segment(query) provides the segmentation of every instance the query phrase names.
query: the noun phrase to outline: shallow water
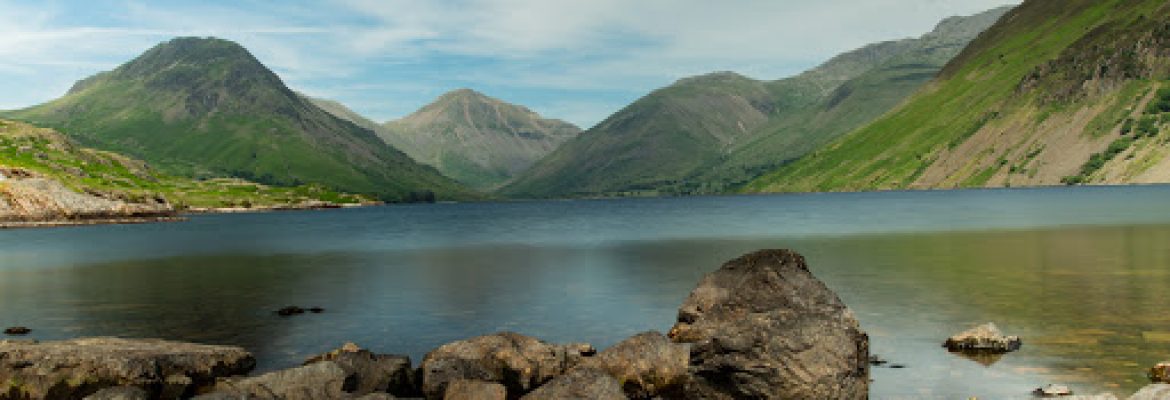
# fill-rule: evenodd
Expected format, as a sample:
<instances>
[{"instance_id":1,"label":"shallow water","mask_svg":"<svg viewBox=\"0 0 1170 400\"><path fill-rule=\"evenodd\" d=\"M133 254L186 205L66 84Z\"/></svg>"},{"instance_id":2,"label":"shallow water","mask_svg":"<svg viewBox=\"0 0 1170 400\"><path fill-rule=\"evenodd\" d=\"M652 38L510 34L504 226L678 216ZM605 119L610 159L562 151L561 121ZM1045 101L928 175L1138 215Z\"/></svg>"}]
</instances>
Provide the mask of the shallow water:
<instances>
[{"instance_id":1,"label":"shallow water","mask_svg":"<svg viewBox=\"0 0 1170 400\"><path fill-rule=\"evenodd\" d=\"M418 205L312 212L199 216L186 223L0 231L0 326L28 325L38 340L99 335L150 337L241 345L256 353L264 370L285 367L350 340L377 351L409 354L416 360L441 343L508 329L558 342L587 341L603 348L640 331L669 329L678 306L702 275L729 259L759 248L793 248L806 256L813 271L853 308L872 339L871 350L905 369L875 368L872 398L1026 398L1031 389L1046 383L1066 383L1081 392L1130 392L1143 385L1145 368L1170 356L1170 314L1163 311L1170 275L1170 187L1145 187L956 191ZM988 365L947 353L939 344L948 335L988 320L1024 338L1024 348ZM327 312L282 319L271 311L288 304L325 307Z\"/></svg>"}]
</instances>

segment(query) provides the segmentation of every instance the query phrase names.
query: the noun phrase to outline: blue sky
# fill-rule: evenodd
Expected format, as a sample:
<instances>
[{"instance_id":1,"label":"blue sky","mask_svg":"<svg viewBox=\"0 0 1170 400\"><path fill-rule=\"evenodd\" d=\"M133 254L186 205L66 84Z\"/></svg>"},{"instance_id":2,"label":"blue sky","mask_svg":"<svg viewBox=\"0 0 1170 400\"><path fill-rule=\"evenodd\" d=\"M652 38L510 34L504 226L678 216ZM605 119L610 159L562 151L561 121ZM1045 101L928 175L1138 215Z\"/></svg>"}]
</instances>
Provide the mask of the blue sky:
<instances>
[{"instance_id":1,"label":"blue sky","mask_svg":"<svg viewBox=\"0 0 1170 400\"><path fill-rule=\"evenodd\" d=\"M316 96L334 99L375 120L384 121L407 115L448 90L469 87L510 102L525 105L546 116L564 119L587 128L646 93L687 76L728 69L759 79L781 79L812 67L834 55L873 42L922 35L948 15L968 15L1018 0L587 0L432 0L216 1L0 1L0 109L20 108L60 97L76 80L119 65L154 45L176 36L216 36L239 42L280 75L291 88Z\"/></svg>"}]
</instances>

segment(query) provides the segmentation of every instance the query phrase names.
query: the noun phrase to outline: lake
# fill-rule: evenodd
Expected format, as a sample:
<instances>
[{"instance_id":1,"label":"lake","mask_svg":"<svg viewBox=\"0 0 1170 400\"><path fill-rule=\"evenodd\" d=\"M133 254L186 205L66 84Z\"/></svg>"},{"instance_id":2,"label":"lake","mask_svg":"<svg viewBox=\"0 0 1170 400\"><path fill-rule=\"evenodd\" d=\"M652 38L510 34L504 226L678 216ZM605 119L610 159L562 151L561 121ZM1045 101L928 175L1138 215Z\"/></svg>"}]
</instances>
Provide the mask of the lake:
<instances>
[{"instance_id":1,"label":"lake","mask_svg":"<svg viewBox=\"0 0 1170 400\"><path fill-rule=\"evenodd\" d=\"M791 248L805 255L812 271L851 305L871 339L871 351L906 369L874 368L871 398L1028 398L1028 391L1047 383L1065 383L1082 393L1106 391L1127 395L1146 383L1145 368L1170 357L1170 312L1166 312L1170 272L1170 186L1144 186L636 199L413 205L307 212L196 216L182 223L0 231L0 326L25 325L34 328L33 339L54 339L102 335L161 338L243 346L257 354L261 371L294 366L306 357L352 341L378 352L409 354L417 363L428 350L447 342L508 329L555 342L589 342L602 349L640 331L670 329L679 305L704 273L739 255L760 248ZM990 320L1024 340L1023 348L998 360L971 360L948 353L939 344L951 334ZM285 305L322 306L327 312L281 319L272 312Z\"/></svg>"}]
</instances>

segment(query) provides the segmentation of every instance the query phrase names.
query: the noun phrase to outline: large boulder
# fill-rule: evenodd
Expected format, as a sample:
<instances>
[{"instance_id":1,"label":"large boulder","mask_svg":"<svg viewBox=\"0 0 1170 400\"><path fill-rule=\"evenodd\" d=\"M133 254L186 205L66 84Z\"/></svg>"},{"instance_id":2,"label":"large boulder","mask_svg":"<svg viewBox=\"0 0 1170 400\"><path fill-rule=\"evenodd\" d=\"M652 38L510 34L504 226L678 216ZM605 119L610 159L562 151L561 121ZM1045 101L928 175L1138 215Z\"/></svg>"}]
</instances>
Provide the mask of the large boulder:
<instances>
[{"instance_id":1,"label":"large boulder","mask_svg":"<svg viewBox=\"0 0 1170 400\"><path fill-rule=\"evenodd\" d=\"M326 361L334 362L352 376L355 381L354 394L361 395L376 393L387 393L402 397L412 397L421 395L419 384L415 371L411 366L411 361L408 356L375 354L352 343L347 343L342 347L333 351L310 358L306 361L305 365Z\"/></svg>"},{"instance_id":2,"label":"large boulder","mask_svg":"<svg viewBox=\"0 0 1170 400\"><path fill-rule=\"evenodd\" d=\"M149 339L88 338L53 342L0 341L0 399L46 398L57 399L80 399L109 387L130 386L142 388L148 391L151 398L177 398L191 395L204 388L214 385L216 378L248 373L255 365L255 358L240 347L202 345Z\"/></svg>"},{"instance_id":3,"label":"large boulder","mask_svg":"<svg viewBox=\"0 0 1170 400\"><path fill-rule=\"evenodd\" d=\"M444 400L506 400L507 392L505 387L498 383L474 380L458 379L449 383L445 393Z\"/></svg>"},{"instance_id":4,"label":"large boulder","mask_svg":"<svg viewBox=\"0 0 1170 400\"><path fill-rule=\"evenodd\" d=\"M565 374L541 386L523 397L522 400L624 400L628 399L623 390L621 382L608 372L596 368L586 367L577 367Z\"/></svg>"},{"instance_id":5,"label":"large boulder","mask_svg":"<svg viewBox=\"0 0 1170 400\"><path fill-rule=\"evenodd\" d=\"M324 361L296 368L273 372L254 377L221 379L215 387L215 393L199 397L201 400L230 399L325 400L348 399L358 397L350 393L355 385L351 375L334 362Z\"/></svg>"},{"instance_id":6,"label":"large boulder","mask_svg":"<svg viewBox=\"0 0 1170 400\"><path fill-rule=\"evenodd\" d=\"M953 352L972 353L983 353L1000 354L1018 350L1021 346L1021 341L1018 336L1005 336L994 323L988 323L970 329L952 336L943 343L943 347Z\"/></svg>"},{"instance_id":7,"label":"large boulder","mask_svg":"<svg viewBox=\"0 0 1170 400\"><path fill-rule=\"evenodd\" d=\"M628 398L647 399L660 396L668 398L680 398L688 378L690 351L690 345L675 343L660 332L646 332L632 337L582 362L578 368L590 368L604 371L622 383L622 387Z\"/></svg>"},{"instance_id":8,"label":"large boulder","mask_svg":"<svg viewBox=\"0 0 1170 400\"><path fill-rule=\"evenodd\" d=\"M718 399L752 398L757 399L863 399L868 397L869 369L868 336L862 331L852 312L829 288L810 273L802 256L790 250L761 250L730 261L718 270L705 276L680 308L677 322L668 335L677 343L692 343L690 365L691 378L686 387L687 398Z\"/></svg>"},{"instance_id":9,"label":"large boulder","mask_svg":"<svg viewBox=\"0 0 1170 400\"><path fill-rule=\"evenodd\" d=\"M534 338L510 332L503 332L446 344L432 351L425 356L420 366L422 377L422 387L425 398L433 400L442 399L448 384L454 380L463 379L500 383L506 387L510 398L517 398L569 370L583 359L596 353L591 346L582 344L562 345L550 344Z\"/></svg>"}]
</instances>

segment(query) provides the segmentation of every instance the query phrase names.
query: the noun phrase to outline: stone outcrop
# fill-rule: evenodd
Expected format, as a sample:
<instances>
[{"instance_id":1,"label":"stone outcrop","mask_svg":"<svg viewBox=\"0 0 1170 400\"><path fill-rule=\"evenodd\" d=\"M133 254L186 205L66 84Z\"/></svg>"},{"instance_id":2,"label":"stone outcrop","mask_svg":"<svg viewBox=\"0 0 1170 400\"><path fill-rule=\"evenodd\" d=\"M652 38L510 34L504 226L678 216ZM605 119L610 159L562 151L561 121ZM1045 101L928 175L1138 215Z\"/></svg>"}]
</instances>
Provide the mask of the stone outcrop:
<instances>
[{"instance_id":1,"label":"stone outcrop","mask_svg":"<svg viewBox=\"0 0 1170 400\"><path fill-rule=\"evenodd\" d=\"M354 381L353 394L362 395L377 393L387 393L400 397L415 397L421 395L419 382L415 370L411 368L411 361L408 356L375 354L352 343L348 343L336 350L310 358L304 364L309 365L321 362L333 362L343 369Z\"/></svg>"},{"instance_id":2,"label":"stone outcrop","mask_svg":"<svg viewBox=\"0 0 1170 400\"><path fill-rule=\"evenodd\" d=\"M746 398L765 399L822 398L845 399L865 399L868 395L869 371L868 338L849 309L832 291L810 273L802 256L789 250L763 250L732 260L704 278L679 309L678 321L668 334L676 343L692 343L689 372L691 376L685 390L687 398L720 399Z\"/></svg>"},{"instance_id":3,"label":"stone outcrop","mask_svg":"<svg viewBox=\"0 0 1170 400\"><path fill-rule=\"evenodd\" d=\"M1001 354L1018 350L1022 344L1020 338L1016 336L1005 336L994 323L988 323L951 336L942 345L952 352Z\"/></svg>"},{"instance_id":4,"label":"stone outcrop","mask_svg":"<svg viewBox=\"0 0 1170 400\"><path fill-rule=\"evenodd\" d=\"M426 398L432 400L443 399L448 384L454 380L463 379L500 383L506 387L509 397L518 397L564 373L596 351L590 346L581 344L561 345L550 344L534 338L510 332L503 332L446 344L427 354L421 364L422 388Z\"/></svg>"},{"instance_id":5,"label":"stone outcrop","mask_svg":"<svg viewBox=\"0 0 1170 400\"><path fill-rule=\"evenodd\" d=\"M0 182L0 227L14 227L119 222L140 222L162 220L176 217L176 211L163 199L150 199L146 202L134 203L73 191L55 180L38 176L30 172L14 169L3 169L8 178Z\"/></svg>"},{"instance_id":6,"label":"stone outcrop","mask_svg":"<svg viewBox=\"0 0 1170 400\"><path fill-rule=\"evenodd\" d=\"M251 354L239 347L202 345L158 340L110 338L89 338L85 339L38 343L31 341L0 341L0 399L51 398L80 399L109 387L132 386L147 390L152 398L178 398L191 395L215 383L216 378L245 374L255 366L255 360Z\"/></svg>"}]
</instances>

